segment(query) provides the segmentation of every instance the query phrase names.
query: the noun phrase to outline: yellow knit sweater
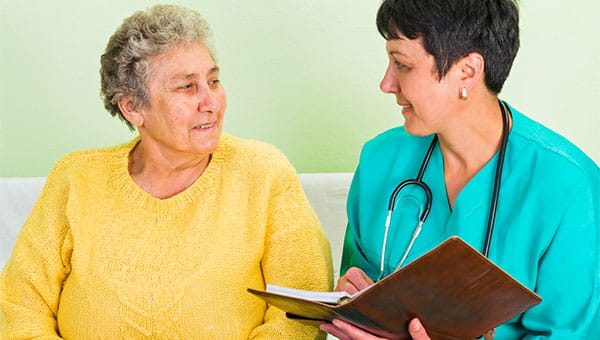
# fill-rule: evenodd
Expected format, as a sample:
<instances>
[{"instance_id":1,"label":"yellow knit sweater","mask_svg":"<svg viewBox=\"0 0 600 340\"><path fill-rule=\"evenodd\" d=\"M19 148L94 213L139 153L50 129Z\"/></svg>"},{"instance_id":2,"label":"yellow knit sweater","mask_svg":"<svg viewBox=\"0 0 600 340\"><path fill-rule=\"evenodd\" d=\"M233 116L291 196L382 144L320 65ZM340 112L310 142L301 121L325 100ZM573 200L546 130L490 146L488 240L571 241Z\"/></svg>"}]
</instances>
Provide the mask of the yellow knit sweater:
<instances>
[{"instance_id":1,"label":"yellow knit sweater","mask_svg":"<svg viewBox=\"0 0 600 340\"><path fill-rule=\"evenodd\" d=\"M138 140L110 148L72 153L60 160L51 171L40 198L23 227L11 256L0 277L0 339L312 339L323 336L316 328L286 319L284 313L247 292L248 287L263 289L266 283L315 290L331 290L331 263L329 245L303 192L293 168L281 153L269 145L224 135L204 174L188 189L168 199L156 199L137 186L128 174L128 155Z\"/></svg>"}]
</instances>

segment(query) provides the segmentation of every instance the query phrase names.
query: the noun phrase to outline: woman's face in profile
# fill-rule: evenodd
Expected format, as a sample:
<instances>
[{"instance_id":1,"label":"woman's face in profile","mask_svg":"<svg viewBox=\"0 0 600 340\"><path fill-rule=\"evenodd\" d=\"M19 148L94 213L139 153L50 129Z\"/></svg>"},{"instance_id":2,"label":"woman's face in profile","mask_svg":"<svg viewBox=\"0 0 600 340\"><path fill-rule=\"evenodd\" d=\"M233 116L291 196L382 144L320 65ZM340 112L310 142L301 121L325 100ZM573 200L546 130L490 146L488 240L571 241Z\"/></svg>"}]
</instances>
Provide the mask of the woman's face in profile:
<instances>
[{"instance_id":1,"label":"woman's face in profile","mask_svg":"<svg viewBox=\"0 0 600 340\"><path fill-rule=\"evenodd\" d=\"M150 105L140 109L144 119L140 132L144 143L152 143L163 149L171 151L210 154L216 149L221 134L226 102L225 92L219 81L219 71L208 49L200 43L184 44L183 43L149 59L150 75L147 85Z\"/></svg>"},{"instance_id":2,"label":"woman's face in profile","mask_svg":"<svg viewBox=\"0 0 600 340\"><path fill-rule=\"evenodd\" d=\"M397 104L403 107L402 112L405 119L404 125L407 132L417 136L423 136L444 131L448 116L444 113L452 112L449 106L457 99L460 85L455 82L456 64L442 79L438 79L434 57L424 49L421 38L412 40L400 35L400 39L388 40L386 46L389 63L380 85L381 90L385 93L391 93L395 95Z\"/></svg>"}]
</instances>

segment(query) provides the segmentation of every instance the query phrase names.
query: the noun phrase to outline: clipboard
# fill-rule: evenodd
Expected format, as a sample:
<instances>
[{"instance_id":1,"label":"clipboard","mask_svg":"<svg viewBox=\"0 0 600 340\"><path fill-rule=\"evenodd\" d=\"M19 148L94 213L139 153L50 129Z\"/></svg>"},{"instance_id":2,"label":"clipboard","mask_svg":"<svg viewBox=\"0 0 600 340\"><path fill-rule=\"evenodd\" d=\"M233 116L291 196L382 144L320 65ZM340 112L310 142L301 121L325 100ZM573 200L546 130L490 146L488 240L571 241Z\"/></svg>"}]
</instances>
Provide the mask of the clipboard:
<instances>
[{"instance_id":1,"label":"clipboard","mask_svg":"<svg viewBox=\"0 0 600 340\"><path fill-rule=\"evenodd\" d=\"M435 340L466 339L474 339L540 303L542 298L524 286L457 236L453 236L407 265L348 300L337 304L332 304L248 288L249 291L272 305L285 311L288 317L306 322L324 322L337 318L348 322L373 334L396 340L410 339L407 329L409 321L415 317L419 318L431 338Z\"/></svg>"}]
</instances>

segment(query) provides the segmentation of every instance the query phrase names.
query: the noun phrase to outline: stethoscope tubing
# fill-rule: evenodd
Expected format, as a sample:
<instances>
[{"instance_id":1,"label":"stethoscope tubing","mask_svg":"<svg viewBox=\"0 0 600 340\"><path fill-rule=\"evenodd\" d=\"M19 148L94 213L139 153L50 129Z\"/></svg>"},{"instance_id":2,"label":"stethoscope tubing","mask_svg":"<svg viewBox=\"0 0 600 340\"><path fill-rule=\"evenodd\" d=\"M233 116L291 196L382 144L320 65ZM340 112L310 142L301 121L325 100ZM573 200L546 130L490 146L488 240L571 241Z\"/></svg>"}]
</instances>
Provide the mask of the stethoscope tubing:
<instances>
[{"instance_id":1,"label":"stethoscope tubing","mask_svg":"<svg viewBox=\"0 0 600 340\"><path fill-rule=\"evenodd\" d=\"M508 140L509 130L509 120L510 111L505 102L498 100L502 112L503 126L502 138L496 166L496 174L494 183L494 187L492 195L492 201L490 205L490 209L485 243L482 254L486 257L488 257L491 244L491 241L494 227L496 214L499 198L499 194L503 167Z\"/></svg>"},{"instance_id":2,"label":"stethoscope tubing","mask_svg":"<svg viewBox=\"0 0 600 340\"><path fill-rule=\"evenodd\" d=\"M408 255L408 254L416 238L420 232L422 226L429 214L432 202L432 194L430 188L422 180L423 176L432 154L435 148L438 137L435 135L429 147L425 157L422 163L416 179L405 180L396 187L390 198L388 206L388 211L386 219L384 237L382 247L382 252L380 264L380 280L383 276L385 263L385 257L387 246L387 241L391 220L396 198L399 192L405 187L409 185L416 185L422 188L426 195L426 205L419 218L419 223L403 256L398 265L400 267Z\"/></svg>"}]
</instances>

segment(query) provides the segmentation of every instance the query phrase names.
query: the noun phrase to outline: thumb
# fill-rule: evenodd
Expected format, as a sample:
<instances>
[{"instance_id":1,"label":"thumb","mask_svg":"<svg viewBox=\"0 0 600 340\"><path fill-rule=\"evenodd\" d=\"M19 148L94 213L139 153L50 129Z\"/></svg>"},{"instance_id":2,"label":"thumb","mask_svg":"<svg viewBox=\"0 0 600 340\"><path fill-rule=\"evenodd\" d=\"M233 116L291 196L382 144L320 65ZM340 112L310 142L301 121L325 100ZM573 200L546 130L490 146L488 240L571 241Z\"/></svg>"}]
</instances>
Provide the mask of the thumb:
<instances>
[{"instance_id":1,"label":"thumb","mask_svg":"<svg viewBox=\"0 0 600 340\"><path fill-rule=\"evenodd\" d=\"M427 334L424 327L423 326L418 318L415 318L410 321L408 329L411 336L414 340L430 340L430 338Z\"/></svg>"}]
</instances>

